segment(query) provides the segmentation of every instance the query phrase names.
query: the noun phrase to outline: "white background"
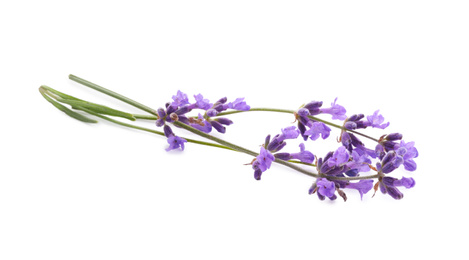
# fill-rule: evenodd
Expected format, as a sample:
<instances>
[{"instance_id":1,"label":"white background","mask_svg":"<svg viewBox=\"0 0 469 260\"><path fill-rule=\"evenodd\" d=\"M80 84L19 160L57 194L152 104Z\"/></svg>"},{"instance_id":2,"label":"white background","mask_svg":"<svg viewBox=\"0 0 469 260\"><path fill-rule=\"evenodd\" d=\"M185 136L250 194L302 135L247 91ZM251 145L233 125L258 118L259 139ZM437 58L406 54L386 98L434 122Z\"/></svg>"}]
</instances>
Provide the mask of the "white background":
<instances>
[{"instance_id":1,"label":"white background","mask_svg":"<svg viewBox=\"0 0 469 260\"><path fill-rule=\"evenodd\" d=\"M0 161L0 259L331 259L464 258L467 254L468 215L467 210L467 96L469 60L467 1L89 1L4 1L0 5L1 154ZM372 114L377 108L392 123L386 131L370 131L376 136L391 132L402 132L406 141L415 141L420 154L416 173L397 171L394 176L412 176L417 184L399 202L379 193L373 198L368 193L361 202L358 192L348 191L348 201L320 201L306 192L314 180L277 164L264 174L261 181L254 181L249 156L188 143L184 152L165 152L166 140L159 136L115 126L106 122L90 125L71 119L44 100L37 90L43 84L84 99L133 112L139 111L69 80L68 74L75 74L155 108L163 106L179 89L191 95L201 93L209 99L245 97L251 107L272 107L294 109L311 100L323 100L326 106L335 98L348 110L347 115L357 113ZM267 134L275 134L295 120L290 115L253 112L230 117L236 123L229 127L225 139L256 150ZM319 157L338 146L334 140L339 133L334 130L330 140L307 144ZM298 147L291 145L286 147L294 152ZM153 129L153 123L142 124ZM178 130L180 136L191 136Z\"/></svg>"}]
</instances>

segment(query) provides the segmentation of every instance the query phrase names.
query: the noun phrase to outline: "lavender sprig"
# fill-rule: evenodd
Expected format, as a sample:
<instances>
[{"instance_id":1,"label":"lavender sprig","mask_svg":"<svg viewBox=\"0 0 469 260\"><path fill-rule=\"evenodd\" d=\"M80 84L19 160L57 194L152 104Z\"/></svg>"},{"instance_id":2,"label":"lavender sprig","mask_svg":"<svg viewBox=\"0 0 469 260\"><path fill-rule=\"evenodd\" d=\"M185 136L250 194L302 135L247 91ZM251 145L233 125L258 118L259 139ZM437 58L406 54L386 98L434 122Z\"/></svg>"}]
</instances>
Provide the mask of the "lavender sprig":
<instances>
[{"instance_id":1,"label":"lavender sprig","mask_svg":"<svg viewBox=\"0 0 469 260\"><path fill-rule=\"evenodd\" d=\"M60 103L70 105L72 109L79 110L120 125L166 136L169 145L165 150L184 149L186 143L194 143L241 152L254 157L251 163L255 179L260 180L263 173L271 168L272 163L281 164L316 179L308 190L310 194L316 193L321 200L327 198L334 200L339 196L346 200L344 189L356 189L361 197L374 188L375 194L378 189L384 194L388 194L395 199L400 199L404 196L398 187L411 188L415 186L415 179L406 177L398 178L387 176L401 167L410 172L416 171L417 165L414 159L419 156L414 142L405 142L401 133L386 134L377 139L358 131L368 128L386 129L390 123L385 121L379 110L368 116L361 114L346 117L346 109L337 103L337 98L332 102L330 107L323 107L323 101L311 101L297 110L291 110L267 108L251 108L242 97L231 102L225 97L213 103L200 94L193 96L195 100L191 102L187 95L179 90L164 107L155 110L133 100L78 77L70 75L70 79L134 106L150 114L146 115L131 114L75 98L45 86L40 87L41 94L53 105L72 117L81 121L93 123L98 122L68 108ZM237 113L247 112L256 111L286 113L294 115L298 125L284 127L274 138L268 135L258 153L211 135L213 129L221 133L226 133L226 127L234 123L225 116ZM329 138L332 131L331 127L340 129L339 147L320 158L307 149L305 143L300 143L300 151L288 152L284 151L288 142L301 136L306 143ZM156 126L163 127L163 132L136 126L113 119L107 116L123 117L132 121L142 119L155 121ZM215 143L199 141L181 137L175 134L170 125L192 132ZM330 115L333 120L341 120L342 124L333 123L318 117L325 114ZM377 142L374 147L367 146L360 138L361 137ZM195 115L189 115L195 110L199 112ZM371 171L377 172L374 174L367 174ZM303 168L296 164L304 164ZM372 181L377 178L377 182Z\"/></svg>"}]
</instances>

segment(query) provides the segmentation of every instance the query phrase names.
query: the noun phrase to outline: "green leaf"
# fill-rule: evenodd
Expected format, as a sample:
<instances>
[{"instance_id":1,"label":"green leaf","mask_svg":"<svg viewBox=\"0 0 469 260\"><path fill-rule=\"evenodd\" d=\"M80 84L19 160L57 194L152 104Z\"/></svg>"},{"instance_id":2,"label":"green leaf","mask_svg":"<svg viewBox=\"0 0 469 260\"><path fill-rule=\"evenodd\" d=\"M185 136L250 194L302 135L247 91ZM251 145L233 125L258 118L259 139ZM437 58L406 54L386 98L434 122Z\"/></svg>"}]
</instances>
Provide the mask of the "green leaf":
<instances>
[{"instance_id":1,"label":"green leaf","mask_svg":"<svg viewBox=\"0 0 469 260\"><path fill-rule=\"evenodd\" d=\"M106 106L101 105L85 101L77 100L73 100L58 98L57 101L71 105L73 108L78 109L85 108L94 112L107 115L120 117L125 118L132 121L136 121L136 119L132 114L110 108Z\"/></svg>"},{"instance_id":2,"label":"green leaf","mask_svg":"<svg viewBox=\"0 0 469 260\"><path fill-rule=\"evenodd\" d=\"M51 98L45 93L45 89L41 87L39 90L43 97L49 102L55 106L55 107L71 117L80 121L88 123L97 123L98 121L91 119L81 114L75 112L62 105Z\"/></svg>"},{"instance_id":3,"label":"green leaf","mask_svg":"<svg viewBox=\"0 0 469 260\"><path fill-rule=\"evenodd\" d=\"M132 114L121 111L105 106L93 103L79 99L43 85L44 86L40 86L49 93L55 94L54 98L58 101L64 103L71 105L75 109L85 108L94 112L107 115L120 117L125 118L132 121L136 121L136 118Z\"/></svg>"}]
</instances>

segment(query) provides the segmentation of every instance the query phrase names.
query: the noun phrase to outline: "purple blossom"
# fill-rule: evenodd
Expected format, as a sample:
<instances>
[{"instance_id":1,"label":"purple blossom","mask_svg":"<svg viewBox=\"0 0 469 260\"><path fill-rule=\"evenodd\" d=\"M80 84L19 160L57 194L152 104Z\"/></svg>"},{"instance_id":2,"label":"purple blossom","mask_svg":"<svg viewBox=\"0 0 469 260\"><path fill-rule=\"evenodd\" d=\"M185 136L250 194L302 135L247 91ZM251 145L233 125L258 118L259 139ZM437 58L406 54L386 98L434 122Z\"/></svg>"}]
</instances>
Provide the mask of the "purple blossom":
<instances>
[{"instance_id":1,"label":"purple blossom","mask_svg":"<svg viewBox=\"0 0 469 260\"><path fill-rule=\"evenodd\" d=\"M289 126L291 127L288 127L281 129L282 134L277 138L281 141L282 141L286 139L296 139L299 135L300 133L298 129L294 126Z\"/></svg>"},{"instance_id":2,"label":"purple blossom","mask_svg":"<svg viewBox=\"0 0 469 260\"><path fill-rule=\"evenodd\" d=\"M415 143L413 142L409 142L407 143L402 140L398 146L395 146L400 148L397 149L399 156L401 156L403 160L404 168L409 171L415 171L417 166L415 161L412 159L418 157L418 152L416 148L414 147Z\"/></svg>"},{"instance_id":3,"label":"purple blossom","mask_svg":"<svg viewBox=\"0 0 469 260\"><path fill-rule=\"evenodd\" d=\"M348 151L349 150L346 150L344 146L340 146L333 154L332 157L327 160L327 163L329 167L339 166L347 162L348 162L350 155Z\"/></svg>"},{"instance_id":4,"label":"purple blossom","mask_svg":"<svg viewBox=\"0 0 469 260\"><path fill-rule=\"evenodd\" d=\"M313 163L315 159L314 154L309 151L305 150L305 146L302 142L299 146L300 148L300 152L298 153L292 153L291 155L291 159L296 159L306 163Z\"/></svg>"},{"instance_id":5,"label":"purple blossom","mask_svg":"<svg viewBox=\"0 0 469 260\"><path fill-rule=\"evenodd\" d=\"M313 115L311 116L317 115L321 113L321 109L320 109L323 103L322 101L312 101L303 106L303 108L307 109L309 113L309 115Z\"/></svg>"},{"instance_id":6,"label":"purple blossom","mask_svg":"<svg viewBox=\"0 0 469 260\"><path fill-rule=\"evenodd\" d=\"M280 151L286 144L283 140L290 139L296 139L299 135L300 133L298 129L294 126L290 126L282 129L282 133L275 136L269 143L267 147L267 150L274 152Z\"/></svg>"},{"instance_id":7,"label":"purple blossom","mask_svg":"<svg viewBox=\"0 0 469 260\"><path fill-rule=\"evenodd\" d=\"M415 161L412 159L418 157L418 151L414 146L414 142L410 142L406 143L402 140L401 143L394 146L395 150L391 150L387 153L384 153L384 151L379 151L385 156L382 156L381 162L377 164L378 170L386 174L391 172L396 169L401 165L404 165L404 168L409 171L415 171L417 166Z\"/></svg>"},{"instance_id":8,"label":"purple blossom","mask_svg":"<svg viewBox=\"0 0 469 260\"><path fill-rule=\"evenodd\" d=\"M210 133L212 130L212 125L209 121L205 120L201 114L199 114L197 120L191 120L194 122L189 124L189 125L201 131L206 133Z\"/></svg>"},{"instance_id":9,"label":"purple blossom","mask_svg":"<svg viewBox=\"0 0 469 260\"><path fill-rule=\"evenodd\" d=\"M375 152L378 158L383 159L387 152L392 151L399 147L400 145L396 142L401 140L403 136L399 133L393 133L381 137L378 143L375 148Z\"/></svg>"},{"instance_id":10,"label":"purple blossom","mask_svg":"<svg viewBox=\"0 0 469 260\"><path fill-rule=\"evenodd\" d=\"M373 187L373 180L360 180L359 182L355 183L348 183L345 187L345 188L356 189L360 194L362 200L363 196L363 195L370 191Z\"/></svg>"},{"instance_id":11,"label":"purple blossom","mask_svg":"<svg viewBox=\"0 0 469 260\"><path fill-rule=\"evenodd\" d=\"M188 97L187 95L179 90L175 96L172 96L172 98L174 101L173 100L172 105L179 106L183 106L189 104Z\"/></svg>"},{"instance_id":12,"label":"purple blossom","mask_svg":"<svg viewBox=\"0 0 469 260\"><path fill-rule=\"evenodd\" d=\"M404 162L402 157L397 155L398 154L394 151L390 151L385 155L381 161L382 162L377 163L377 167L378 171L387 174L393 171L399 167Z\"/></svg>"},{"instance_id":13,"label":"purple blossom","mask_svg":"<svg viewBox=\"0 0 469 260\"><path fill-rule=\"evenodd\" d=\"M389 122L385 123L382 122L384 122L384 118L381 114L377 114L379 113L379 110L376 110L373 115L367 116L367 122L364 123L368 126L370 126L376 128L384 129L388 127L390 123Z\"/></svg>"},{"instance_id":14,"label":"purple blossom","mask_svg":"<svg viewBox=\"0 0 469 260\"><path fill-rule=\"evenodd\" d=\"M259 167L260 164L257 160L252 163L252 167L254 170L254 177L256 180L260 180L261 179L262 171Z\"/></svg>"},{"instance_id":15,"label":"purple blossom","mask_svg":"<svg viewBox=\"0 0 469 260\"><path fill-rule=\"evenodd\" d=\"M320 110L323 113L331 114L332 115L332 119L344 120L347 118L345 114L346 114L346 109L342 106L337 104L336 105L337 97L332 104L331 102L331 107L329 108L324 108Z\"/></svg>"},{"instance_id":16,"label":"purple blossom","mask_svg":"<svg viewBox=\"0 0 469 260\"><path fill-rule=\"evenodd\" d=\"M175 135L172 130L168 125L164 125L164 133L167 138L168 138L167 141L170 146L167 149L166 147L166 151L169 151L175 149L181 148L181 150L184 150L184 143L187 142L185 139L175 136Z\"/></svg>"},{"instance_id":17,"label":"purple blossom","mask_svg":"<svg viewBox=\"0 0 469 260\"><path fill-rule=\"evenodd\" d=\"M170 151L171 150L181 148L179 149L184 150L184 143L187 142L186 140L180 137L173 135L167 139L167 141L170 146L167 149L166 147L166 151Z\"/></svg>"},{"instance_id":18,"label":"purple blossom","mask_svg":"<svg viewBox=\"0 0 469 260\"><path fill-rule=\"evenodd\" d=\"M250 110L250 106L245 103L244 98L237 98L236 100L227 104L228 106L228 108L236 110L245 111L246 111Z\"/></svg>"},{"instance_id":19,"label":"purple blossom","mask_svg":"<svg viewBox=\"0 0 469 260\"><path fill-rule=\"evenodd\" d=\"M380 182L379 185L380 191L384 194L388 194L395 199L401 199L403 198L403 194L399 190L397 187L400 187L411 188L415 186L415 182L413 178L409 178L403 177L400 180L396 178L390 177L383 177Z\"/></svg>"},{"instance_id":20,"label":"purple blossom","mask_svg":"<svg viewBox=\"0 0 469 260\"><path fill-rule=\"evenodd\" d=\"M287 161L287 160L296 159L306 163L313 163L315 159L314 155L309 151L305 150L305 146L302 142L299 146L300 148L300 152L298 153L277 153L274 155L275 157L276 158Z\"/></svg>"},{"instance_id":21,"label":"purple blossom","mask_svg":"<svg viewBox=\"0 0 469 260\"><path fill-rule=\"evenodd\" d=\"M216 114L220 113L216 110L212 108L208 109L206 113L208 117L214 117L218 115Z\"/></svg>"},{"instance_id":22,"label":"purple blossom","mask_svg":"<svg viewBox=\"0 0 469 260\"><path fill-rule=\"evenodd\" d=\"M196 101L197 102L192 105L200 109L207 110L211 108L212 106L212 105L208 99L204 99L202 95L200 94L196 95L194 95L194 97Z\"/></svg>"},{"instance_id":23,"label":"purple blossom","mask_svg":"<svg viewBox=\"0 0 469 260\"><path fill-rule=\"evenodd\" d=\"M220 133L225 133L226 131L226 127L222 125L222 124L217 121L211 121L210 123L213 127L214 128Z\"/></svg>"},{"instance_id":24,"label":"purple blossom","mask_svg":"<svg viewBox=\"0 0 469 260\"><path fill-rule=\"evenodd\" d=\"M310 128L311 129L306 130L304 133L305 136L309 136L310 139L314 141L315 140L317 140L321 135L322 139L327 139L325 138L329 137L331 130L328 126L321 122L312 122Z\"/></svg>"},{"instance_id":25,"label":"purple blossom","mask_svg":"<svg viewBox=\"0 0 469 260\"><path fill-rule=\"evenodd\" d=\"M262 146L260 152L260 153L256 158L252 164L252 168L254 169L254 177L256 180L260 180L261 178L262 173L269 169L272 163L275 159L275 157L268 151Z\"/></svg>"},{"instance_id":26,"label":"purple blossom","mask_svg":"<svg viewBox=\"0 0 469 260\"><path fill-rule=\"evenodd\" d=\"M364 153L360 154L359 151L361 150L356 150L352 151L352 160L346 164L351 169L356 169L360 172L366 172L370 171L370 167L369 166L372 162L367 153Z\"/></svg>"},{"instance_id":27,"label":"purple blossom","mask_svg":"<svg viewBox=\"0 0 469 260\"><path fill-rule=\"evenodd\" d=\"M263 172L270 168L271 164L275 159L275 157L268 151L263 147L261 147L260 153L256 158L259 163L259 169Z\"/></svg>"},{"instance_id":28,"label":"purple blossom","mask_svg":"<svg viewBox=\"0 0 469 260\"><path fill-rule=\"evenodd\" d=\"M334 200L338 197L335 195L336 187L335 183L324 178L319 178L316 183L316 190L320 199L323 200L327 197L332 200Z\"/></svg>"},{"instance_id":29,"label":"purple blossom","mask_svg":"<svg viewBox=\"0 0 469 260\"><path fill-rule=\"evenodd\" d=\"M355 114L348 118L344 124L344 127L349 130L362 129L366 128L367 127L366 123L361 120L362 118L363 120L364 116L363 114Z\"/></svg>"}]
</instances>

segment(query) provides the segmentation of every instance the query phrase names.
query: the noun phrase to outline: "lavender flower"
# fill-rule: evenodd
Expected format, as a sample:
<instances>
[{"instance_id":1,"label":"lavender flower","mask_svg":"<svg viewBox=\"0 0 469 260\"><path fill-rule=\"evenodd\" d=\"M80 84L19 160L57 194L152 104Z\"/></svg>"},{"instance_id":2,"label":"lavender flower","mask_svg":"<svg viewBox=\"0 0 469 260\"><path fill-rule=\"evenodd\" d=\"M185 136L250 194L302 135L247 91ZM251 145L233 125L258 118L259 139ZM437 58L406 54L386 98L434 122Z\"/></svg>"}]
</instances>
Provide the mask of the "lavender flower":
<instances>
[{"instance_id":1,"label":"lavender flower","mask_svg":"<svg viewBox=\"0 0 469 260\"><path fill-rule=\"evenodd\" d=\"M382 122L384 122L384 118L382 115L378 114L380 110L376 110L373 115L367 116L367 120L366 125L369 126L376 128L384 129L388 127L390 123L389 122L385 123Z\"/></svg>"},{"instance_id":2,"label":"lavender flower","mask_svg":"<svg viewBox=\"0 0 469 260\"><path fill-rule=\"evenodd\" d=\"M347 167L351 169L357 169L359 173L360 172L366 172L370 171L370 167L369 166L372 162L370 158L369 159L369 154L365 153L360 153L361 149L356 149L352 151L352 160L348 162L347 163Z\"/></svg>"},{"instance_id":3,"label":"lavender flower","mask_svg":"<svg viewBox=\"0 0 469 260\"><path fill-rule=\"evenodd\" d=\"M286 139L296 139L299 135L300 134L298 129L294 126L289 126L291 127L288 127L281 129L282 134L277 138L281 141L280 142L285 140Z\"/></svg>"},{"instance_id":4,"label":"lavender flower","mask_svg":"<svg viewBox=\"0 0 469 260\"><path fill-rule=\"evenodd\" d=\"M167 141L170 146L167 149L166 147L166 151L170 151L171 150L181 148L179 149L184 150L184 143L188 142L184 139L180 137L176 136L172 136L168 138Z\"/></svg>"},{"instance_id":5,"label":"lavender flower","mask_svg":"<svg viewBox=\"0 0 469 260\"><path fill-rule=\"evenodd\" d=\"M323 102L321 101L312 101L303 106L305 107L304 108L308 110L309 114L310 115L315 116L313 115L317 115L321 113L321 109L320 109L323 104Z\"/></svg>"},{"instance_id":6,"label":"lavender flower","mask_svg":"<svg viewBox=\"0 0 469 260\"><path fill-rule=\"evenodd\" d=\"M168 151L180 148L182 150L184 150L184 143L188 142L185 139L175 136L172 130L169 126L165 125L164 126L164 133L167 138L168 138L167 141L170 146L167 149L166 147L166 151Z\"/></svg>"},{"instance_id":7,"label":"lavender flower","mask_svg":"<svg viewBox=\"0 0 469 260\"><path fill-rule=\"evenodd\" d=\"M339 147L327 161L328 166L330 167L339 166L347 162L348 162L350 155L348 151L346 150L344 146L340 146L342 147Z\"/></svg>"},{"instance_id":8,"label":"lavender flower","mask_svg":"<svg viewBox=\"0 0 469 260\"><path fill-rule=\"evenodd\" d=\"M355 189L359 192L361 199L363 199L363 195L370 191L373 187L373 180L360 180L359 182L355 183L349 183L344 187L346 188Z\"/></svg>"},{"instance_id":9,"label":"lavender flower","mask_svg":"<svg viewBox=\"0 0 469 260\"><path fill-rule=\"evenodd\" d=\"M310 127L310 129L305 131L304 134L305 136L309 136L310 139L314 141L315 140L317 140L321 135L322 139L324 139L328 138L330 134L331 129L328 126L321 122L311 122Z\"/></svg>"},{"instance_id":10,"label":"lavender flower","mask_svg":"<svg viewBox=\"0 0 469 260\"><path fill-rule=\"evenodd\" d=\"M379 187L382 193L384 194L388 194L395 199L401 199L403 198L403 194L399 190L397 187L404 187L408 189L413 187L415 186L415 182L413 178L409 178L403 177L400 180L396 178L390 177L383 177L379 183Z\"/></svg>"},{"instance_id":11,"label":"lavender flower","mask_svg":"<svg viewBox=\"0 0 469 260\"><path fill-rule=\"evenodd\" d=\"M189 104L188 98L187 95L179 90L175 96L172 96L173 102L172 101L171 105L178 106L183 106Z\"/></svg>"},{"instance_id":12,"label":"lavender flower","mask_svg":"<svg viewBox=\"0 0 469 260\"><path fill-rule=\"evenodd\" d=\"M252 167L255 171L255 176L254 176L256 180L260 180L261 176L262 173L269 169L272 163L275 159L275 157L268 151L262 146L260 150L260 154L256 157L256 160L252 163Z\"/></svg>"},{"instance_id":13,"label":"lavender flower","mask_svg":"<svg viewBox=\"0 0 469 260\"><path fill-rule=\"evenodd\" d=\"M381 137L375 149L377 156L381 159L383 158L386 153L400 147L400 145L396 142L401 140L403 136L399 133L393 133Z\"/></svg>"},{"instance_id":14,"label":"lavender flower","mask_svg":"<svg viewBox=\"0 0 469 260\"><path fill-rule=\"evenodd\" d=\"M213 117L217 115L219 113L224 111L228 109L231 109L243 111L248 111L251 107L245 103L244 98L237 98L235 101L227 103L227 98L225 97L216 102L212 107L207 110L207 114L209 117Z\"/></svg>"},{"instance_id":15,"label":"lavender flower","mask_svg":"<svg viewBox=\"0 0 469 260\"><path fill-rule=\"evenodd\" d=\"M331 102L331 107L329 108L324 108L320 110L322 114L323 113L326 113L332 115L332 119L345 120L346 118L346 110L344 107L337 104L336 105L337 97L332 104Z\"/></svg>"},{"instance_id":16,"label":"lavender flower","mask_svg":"<svg viewBox=\"0 0 469 260\"><path fill-rule=\"evenodd\" d=\"M201 114L198 114L198 119L190 118L189 121L189 125L201 131L206 133L210 133L212 130L212 125L209 121L205 120Z\"/></svg>"},{"instance_id":17,"label":"lavender flower","mask_svg":"<svg viewBox=\"0 0 469 260\"><path fill-rule=\"evenodd\" d=\"M300 152L298 153L292 153L291 155L291 159L296 159L306 163L313 163L315 159L315 156L309 151L305 150L305 146L302 142L299 146L300 148Z\"/></svg>"},{"instance_id":18,"label":"lavender flower","mask_svg":"<svg viewBox=\"0 0 469 260\"><path fill-rule=\"evenodd\" d=\"M275 158L276 158L287 161L292 159L296 159L306 163L313 163L315 159L314 155L309 151L305 150L305 146L302 142L299 146L300 148L300 152L298 153L278 153L274 154Z\"/></svg>"},{"instance_id":19,"label":"lavender flower","mask_svg":"<svg viewBox=\"0 0 469 260\"><path fill-rule=\"evenodd\" d=\"M298 129L294 126L290 126L281 130L283 132L280 134L275 136L270 142L267 147L267 151L268 150L272 152L277 152L281 150L286 144L283 140L290 139L296 139L299 135L300 133Z\"/></svg>"},{"instance_id":20,"label":"lavender flower","mask_svg":"<svg viewBox=\"0 0 469 260\"><path fill-rule=\"evenodd\" d=\"M200 94L196 95L194 95L194 97L196 101L197 102L192 105L193 107L205 110L211 109L212 105L208 99L204 99L202 95Z\"/></svg>"},{"instance_id":21,"label":"lavender flower","mask_svg":"<svg viewBox=\"0 0 469 260\"><path fill-rule=\"evenodd\" d=\"M313 193L317 192L318 197L320 200L324 200L327 196L330 200L334 200L338 197L335 195L336 187L335 183L324 178L319 178L316 182L309 190L309 194L315 194Z\"/></svg>"},{"instance_id":22,"label":"lavender flower","mask_svg":"<svg viewBox=\"0 0 469 260\"><path fill-rule=\"evenodd\" d=\"M409 171L415 171L417 167L416 163L413 159L417 157L418 157L418 152L416 148L414 146L415 142L409 142L407 143L403 141L402 140L398 146L397 154L398 152L399 156L401 156L403 160L404 168Z\"/></svg>"},{"instance_id":23,"label":"lavender flower","mask_svg":"<svg viewBox=\"0 0 469 260\"><path fill-rule=\"evenodd\" d=\"M245 103L244 98L237 98L235 101L228 103L228 108L236 110L245 111L246 111L250 110L250 106Z\"/></svg>"}]
</instances>

